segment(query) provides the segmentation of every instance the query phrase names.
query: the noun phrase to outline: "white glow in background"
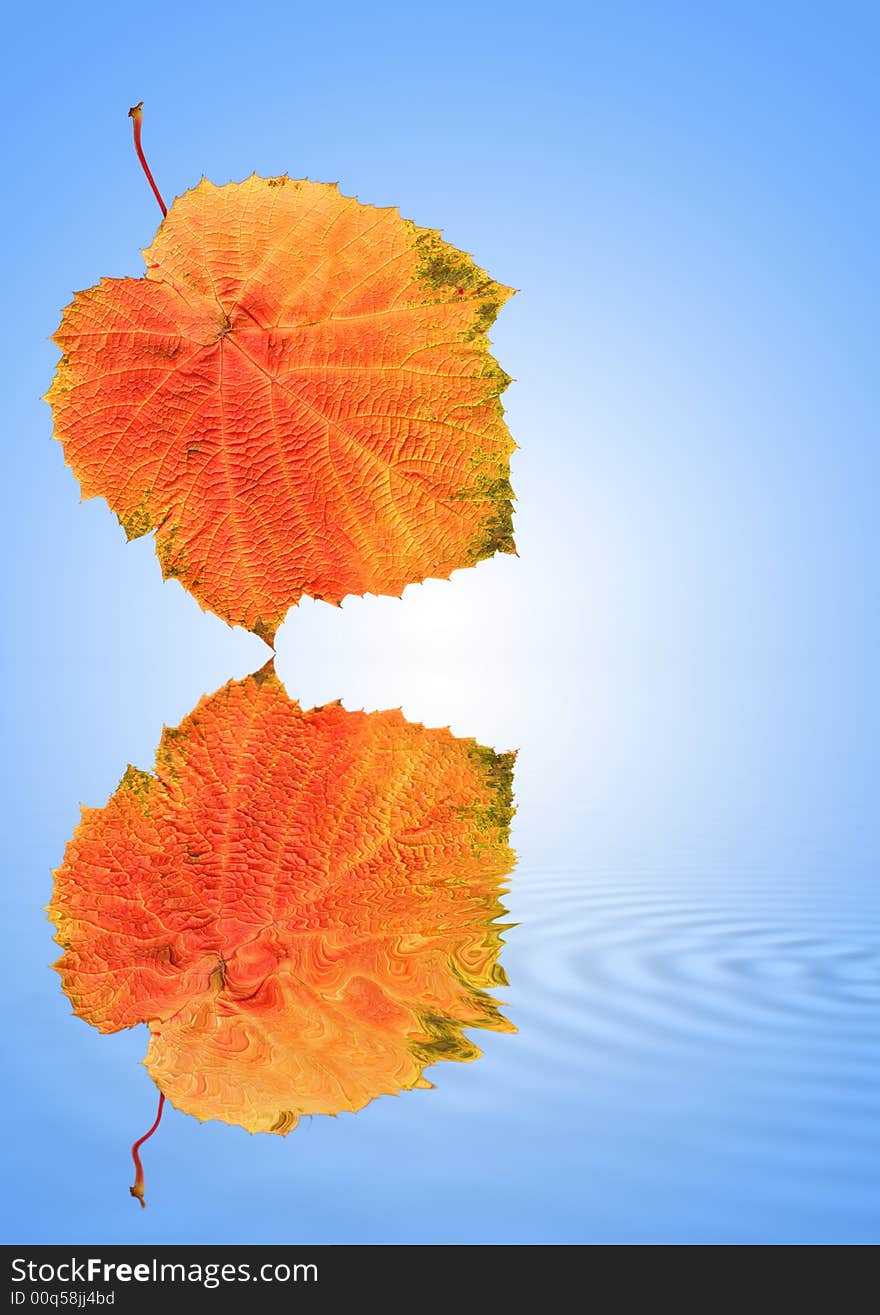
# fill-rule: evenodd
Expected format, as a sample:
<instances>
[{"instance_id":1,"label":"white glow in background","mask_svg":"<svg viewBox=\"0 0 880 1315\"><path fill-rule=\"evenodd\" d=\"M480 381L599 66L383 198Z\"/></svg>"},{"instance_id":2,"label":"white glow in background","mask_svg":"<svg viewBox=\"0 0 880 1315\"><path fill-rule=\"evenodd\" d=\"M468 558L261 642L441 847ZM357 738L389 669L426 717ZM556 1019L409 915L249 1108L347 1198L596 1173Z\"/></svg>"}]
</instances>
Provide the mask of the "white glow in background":
<instances>
[{"instance_id":1,"label":"white glow in background","mask_svg":"<svg viewBox=\"0 0 880 1315\"><path fill-rule=\"evenodd\" d=\"M341 610L304 602L279 632L277 665L291 695L307 705L340 697L348 708L402 706L407 716L518 751L516 841L523 862L510 899L538 908L542 874L564 866L590 885L646 880L655 892L782 894L792 918L808 898L866 911L876 903L878 736L876 267L878 38L876 6L491 4L442 7L155 4L146 15L105 3L9 18L1 127L13 199L0 214L4 245L4 652L6 924L7 1034L16 1236L132 1240L409 1237L482 1239L623 1235L639 1201L657 1201L650 1218L685 1236L712 1216L723 1179L736 1217L773 1236L781 1216L715 1138L662 1158L650 1182L640 1148L645 1116L615 1124L614 1082L596 1057L592 1122L580 1115L586 1088L558 1079L539 1035L489 1043L494 1062L445 1072L429 1120L418 1101L380 1102L357 1121L316 1124L283 1147L174 1119L153 1159L167 1183L161 1209L133 1220L124 1197L127 1146L152 1100L138 1032L109 1039L73 1020L47 965L55 952L41 906L82 804L103 805L129 763L150 767L163 723L175 726L204 693L262 666L263 644L203 613L176 583L163 585L150 538L130 545L103 502L81 505L41 402L58 355L48 339L71 292L106 276L139 275L158 215L131 153L127 106L145 98L145 141L158 182L170 197L197 182L285 172L341 181L343 190L442 230L502 281L521 288L492 331L496 357L516 380L504 398L519 451L514 458L519 558L500 558L389 600L348 600ZM520 1107L516 1057L538 1055L539 1103ZM827 1130L852 1174L863 1172L862 1129L850 1141L832 1119ZM461 1190L477 1162L493 1188L492 1209ZM841 1236L854 1198L850 1186L835 1206ZM825 1221L835 1181L813 1184ZM699 1097L705 1077L699 1065L680 1082Z\"/></svg>"}]
</instances>

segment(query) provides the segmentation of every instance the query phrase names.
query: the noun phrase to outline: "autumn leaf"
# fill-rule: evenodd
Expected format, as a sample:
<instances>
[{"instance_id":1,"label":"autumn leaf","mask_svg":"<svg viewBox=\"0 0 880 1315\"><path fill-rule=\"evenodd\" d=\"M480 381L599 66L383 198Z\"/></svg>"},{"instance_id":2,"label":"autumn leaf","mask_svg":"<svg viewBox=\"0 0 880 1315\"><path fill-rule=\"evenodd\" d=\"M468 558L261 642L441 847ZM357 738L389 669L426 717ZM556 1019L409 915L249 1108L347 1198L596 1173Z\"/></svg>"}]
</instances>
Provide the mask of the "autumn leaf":
<instances>
[{"instance_id":1,"label":"autumn leaf","mask_svg":"<svg viewBox=\"0 0 880 1315\"><path fill-rule=\"evenodd\" d=\"M185 1113L240 1125L251 1131L287 1133L303 1114L355 1111L380 1094L429 1085L422 1070L439 1059L470 1061L480 1053L464 1029L512 1030L489 991L506 980L500 965L499 891L515 859L508 845L513 757L405 720L397 710L367 714L332 705L305 712L289 698L271 667L205 698L178 728L164 731L153 774L130 767L104 809L85 809L57 874L50 912L64 953L56 966L76 1014L106 1033L147 1022L151 1035L145 1063L161 1092Z\"/></svg>"},{"instance_id":2,"label":"autumn leaf","mask_svg":"<svg viewBox=\"0 0 880 1315\"><path fill-rule=\"evenodd\" d=\"M493 281L470 257L388 208L374 208L342 195L334 184L255 176L219 187L205 180L174 202L145 255L146 278L107 279L74 297L54 338L63 354L47 399L53 408L55 431L86 498L104 496L131 539L153 530L164 576L177 578L206 608L271 640L288 610L304 594L338 604L346 595L399 594L407 584L450 573L513 547L509 458L514 445L504 422L500 395L510 380L489 354L486 332L512 290Z\"/></svg>"}]
</instances>

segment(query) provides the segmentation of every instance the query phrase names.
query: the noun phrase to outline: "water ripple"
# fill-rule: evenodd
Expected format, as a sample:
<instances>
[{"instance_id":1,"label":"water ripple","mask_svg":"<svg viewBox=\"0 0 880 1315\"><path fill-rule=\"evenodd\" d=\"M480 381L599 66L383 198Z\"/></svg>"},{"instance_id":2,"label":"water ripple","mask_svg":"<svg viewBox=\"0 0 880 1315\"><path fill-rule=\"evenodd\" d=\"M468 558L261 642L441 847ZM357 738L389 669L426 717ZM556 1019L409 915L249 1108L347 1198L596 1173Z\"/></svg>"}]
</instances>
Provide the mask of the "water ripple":
<instances>
[{"instance_id":1,"label":"water ripple","mask_svg":"<svg viewBox=\"0 0 880 1315\"><path fill-rule=\"evenodd\" d=\"M663 881L596 881L575 873L544 875L520 874L508 903L521 925L510 935L505 960L511 977L514 1017L526 1037L523 1050L537 1051L559 1063L592 1069L615 1060L674 1071L677 1066L716 1063L719 1053L734 1059L756 1086L787 1073L805 1083L797 1094L800 1105L831 1086L836 1095L850 1101L869 1088L876 1090L880 1015L880 927L822 906L786 905L784 891L762 902L747 894L741 898L663 891Z\"/></svg>"}]
</instances>

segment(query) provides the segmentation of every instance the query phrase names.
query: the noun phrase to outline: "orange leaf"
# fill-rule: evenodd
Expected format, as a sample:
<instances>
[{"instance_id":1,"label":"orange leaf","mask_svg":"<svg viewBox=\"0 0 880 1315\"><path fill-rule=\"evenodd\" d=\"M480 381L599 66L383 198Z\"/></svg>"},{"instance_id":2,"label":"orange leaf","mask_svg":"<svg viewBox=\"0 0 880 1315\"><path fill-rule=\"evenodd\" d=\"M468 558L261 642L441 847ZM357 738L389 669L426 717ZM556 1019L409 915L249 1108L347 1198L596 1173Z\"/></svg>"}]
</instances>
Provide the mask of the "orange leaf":
<instances>
[{"instance_id":1,"label":"orange leaf","mask_svg":"<svg viewBox=\"0 0 880 1315\"><path fill-rule=\"evenodd\" d=\"M205 180L175 202L146 253L146 278L108 279L74 297L54 338L63 354L48 396L57 434L85 497L104 496L131 538L153 531L164 576L176 576L204 607L271 640L287 611L304 594L338 604L348 594L399 594L408 583L448 575L497 552L513 552L509 458L513 447L499 398L509 379L489 354L486 331L513 290L495 283L463 253L389 209L377 209L341 195L335 185L256 176L220 188Z\"/></svg>"},{"instance_id":2,"label":"orange leaf","mask_svg":"<svg viewBox=\"0 0 880 1315\"><path fill-rule=\"evenodd\" d=\"M178 729L164 731L153 775L131 767L104 809L86 809L59 869L50 914L65 952L56 966L77 1015L108 1033L146 1021L152 1034L145 1064L160 1089L181 1111L261 1131L288 1132L302 1114L357 1110L377 1095L425 1085L423 1068L439 1059L470 1060L480 1053L462 1029L512 1030L487 991L506 980L500 967L500 884L514 862L508 843L513 759L442 731L408 723L399 712L351 713L337 704L303 713L270 668L205 698Z\"/></svg>"}]
</instances>

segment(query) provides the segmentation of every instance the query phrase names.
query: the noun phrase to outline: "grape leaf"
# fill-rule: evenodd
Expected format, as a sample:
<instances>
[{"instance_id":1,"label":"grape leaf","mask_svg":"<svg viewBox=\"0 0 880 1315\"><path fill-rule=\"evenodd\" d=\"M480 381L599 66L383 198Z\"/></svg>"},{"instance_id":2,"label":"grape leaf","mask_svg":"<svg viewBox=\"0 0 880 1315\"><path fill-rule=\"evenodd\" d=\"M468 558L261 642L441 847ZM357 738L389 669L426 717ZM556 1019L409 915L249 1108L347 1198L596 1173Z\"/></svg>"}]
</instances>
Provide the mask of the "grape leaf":
<instances>
[{"instance_id":1,"label":"grape leaf","mask_svg":"<svg viewBox=\"0 0 880 1315\"><path fill-rule=\"evenodd\" d=\"M421 1073L437 1059L468 1061L480 1053L463 1028L513 1031L488 991L506 980L500 965L499 889L515 858L508 845L513 758L439 730L408 723L397 710L367 714L332 705L305 712L289 698L271 666L204 699L178 728L164 730L153 774L130 767L104 809L86 809L58 870L49 912L64 952L56 966L76 1014L106 1033L146 1021L151 1033L145 1066L174 1106L201 1119L219 1119L256 1131L289 1132L302 1114L355 1111L379 1094L430 1085Z\"/></svg>"},{"instance_id":2,"label":"grape leaf","mask_svg":"<svg viewBox=\"0 0 880 1315\"><path fill-rule=\"evenodd\" d=\"M154 530L163 575L178 578L203 606L271 641L286 612L304 594L338 604L347 594L399 594L408 583L440 577L499 552L513 552L509 458L513 448L499 397L510 380L489 354L486 331L513 290L491 280L468 256L389 208L374 208L342 195L335 185L254 175L241 183L216 186L206 180L174 202L145 256L145 278L106 279L74 297L54 338L63 353L49 394L56 433L85 498L104 496L130 539Z\"/></svg>"}]
</instances>

